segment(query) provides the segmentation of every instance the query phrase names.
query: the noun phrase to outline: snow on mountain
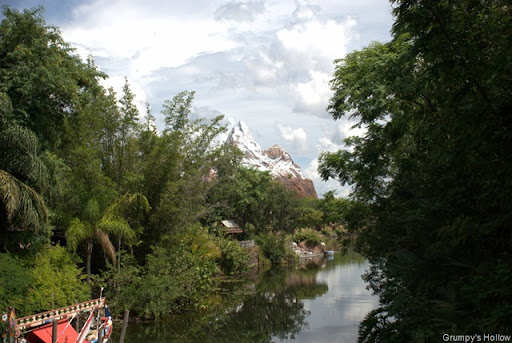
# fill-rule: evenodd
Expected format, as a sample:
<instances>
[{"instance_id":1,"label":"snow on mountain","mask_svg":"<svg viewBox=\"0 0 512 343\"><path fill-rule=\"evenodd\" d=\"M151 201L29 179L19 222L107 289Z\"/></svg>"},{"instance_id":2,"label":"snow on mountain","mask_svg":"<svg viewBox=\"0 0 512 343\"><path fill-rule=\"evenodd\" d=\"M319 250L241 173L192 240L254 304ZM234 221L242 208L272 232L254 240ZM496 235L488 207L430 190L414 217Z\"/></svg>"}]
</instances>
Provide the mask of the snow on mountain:
<instances>
[{"instance_id":1,"label":"snow on mountain","mask_svg":"<svg viewBox=\"0 0 512 343\"><path fill-rule=\"evenodd\" d=\"M276 144L266 150L262 150L261 146L256 142L248 127L243 121L239 121L239 123L231 130L226 141L231 144L235 144L243 153L242 165L261 171L269 171L274 178L280 180L290 189L294 189L304 196L317 197L312 181L305 178L301 171L301 167L294 162L288 152Z\"/></svg>"},{"instance_id":2,"label":"snow on mountain","mask_svg":"<svg viewBox=\"0 0 512 343\"><path fill-rule=\"evenodd\" d=\"M244 155L242 165L262 171L269 171L273 176L296 177L304 179L299 165L295 164L288 153L277 144L266 150L262 150L261 146L257 143L249 130L248 126L242 121L239 122L231 131L227 139L227 143L235 144L241 150Z\"/></svg>"}]
</instances>

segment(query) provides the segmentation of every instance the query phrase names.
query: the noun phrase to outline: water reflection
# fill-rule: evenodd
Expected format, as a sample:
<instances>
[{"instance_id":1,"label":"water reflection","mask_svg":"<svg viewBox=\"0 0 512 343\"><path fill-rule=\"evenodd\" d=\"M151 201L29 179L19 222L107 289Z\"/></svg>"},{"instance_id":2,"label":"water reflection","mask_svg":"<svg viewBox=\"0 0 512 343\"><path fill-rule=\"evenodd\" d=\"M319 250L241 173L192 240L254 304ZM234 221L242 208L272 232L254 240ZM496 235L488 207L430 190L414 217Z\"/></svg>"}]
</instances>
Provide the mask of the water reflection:
<instances>
[{"instance_id":1,"label":"water reflection","mask_svg":"<svg viewBox=\"0 0 512 343\"><path fill-rule=\"evenodd\" d=\"M349 251L347 255L335 254L333 261L328 261L324 268L316 274L316 280L319 284L324 283L329 286L328 291L320 297L310 300L303 300L304 309L310 313L307 319L308 327L299 334L294 341L298 343L313 342L318 343L331 342L357 342L358 324L369 311L377 307L379 298L373 296L366 288L361 276L368 267L367 261L359 255ZM287 341L275 337L272 341L277 342Z\"/></svg>"},{"instance_id":2,"label":"water reflection","mask_svg":"<svg viewBox=\"0 0 512 343\"><path fill-rule=\"evenodd\" d=\"M153 343L168 342L283 342L287 341L302 342L355 342L357 337L357 325L367 312L376 306L376 301L365 288L361 276L367 264L360 256L354 254L343 256L336 254L333 260L317 259L306 261L297 268L273 268L261 274L256 281L245 283L228 283L221 285L221 290L212 300L212 309L206 314L187 316L177 316L166 322L146 324L130 324L125 342L129 343L149 340Z\"/></svg>"}]
</instances>

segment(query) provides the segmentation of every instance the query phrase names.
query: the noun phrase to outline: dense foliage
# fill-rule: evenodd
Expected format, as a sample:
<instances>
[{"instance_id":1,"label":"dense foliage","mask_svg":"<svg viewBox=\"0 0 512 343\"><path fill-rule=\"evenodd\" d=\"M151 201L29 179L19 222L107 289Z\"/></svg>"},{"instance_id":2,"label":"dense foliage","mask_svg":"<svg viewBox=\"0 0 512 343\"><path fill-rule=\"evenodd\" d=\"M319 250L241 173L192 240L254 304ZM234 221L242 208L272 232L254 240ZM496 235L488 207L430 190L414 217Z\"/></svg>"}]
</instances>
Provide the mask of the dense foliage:
<instances>
[{"instance_id":1,"label":"dense foliage","mask_svg":"<svg viewBox=\"0 0 512 343\"><path fill-rule=\"evenodd\" d=\"M328 108L335 119L347 116L356 120L356 125L367 129L363 137L351 137L346 140L347 150L323 155L320 169L324 178L332 177L354 186L353 196L360 205L354 207L352 228L359 228L359 249L371 260L372 268L365 277L371 288L380 296L381 306L367 315L360 328L360 342L431 342L441 340L442 333L461 334L512 332L512 292L509 284L512 277L511 194L512 188L511 130L512 88L512 8L508 1L401 1L393 1L396 20L393 29L393 40L387 44L375 43L338 61L331 85L334 93Z\"/></svg>"},{"instance_id":2,"label":"dense foliage","mask_svg":"<svg viewBox=\"0 0 512 343\"><path fill-rule=\"evenodd\" d=\"M81 271L76 266L70 254L65 248L58 246L49 246L38 252L35 256L17 257L10 254L0 254L0 281L2 285L0 292L0 304L14 306L18 309L21 315L29 315L44 309L63 307L76 302L86 301L90 296L90 288L82 282Z\"/></svg>"}]
</instances>

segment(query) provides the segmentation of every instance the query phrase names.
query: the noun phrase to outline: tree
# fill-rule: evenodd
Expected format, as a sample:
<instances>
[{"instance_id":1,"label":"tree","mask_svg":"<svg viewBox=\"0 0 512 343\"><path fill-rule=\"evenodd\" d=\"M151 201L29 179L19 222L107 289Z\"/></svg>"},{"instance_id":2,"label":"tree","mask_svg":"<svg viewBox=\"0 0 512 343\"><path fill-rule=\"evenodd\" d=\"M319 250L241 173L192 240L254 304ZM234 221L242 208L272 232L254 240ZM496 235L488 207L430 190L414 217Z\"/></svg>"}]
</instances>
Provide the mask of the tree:
<instances>
[{"instance_id":1,"label":"tree","mask_svg":"<svg viewBox=\"0 0 512 343\"><path fill-rule=\"evenodd\" d=\"M172 101L166 101L162 113L166 119L166 128L160 137L153 136L147 131L149 141L153 146L144 168L144 180L149 201L154 210L151 220L154 228L146 242L157 242L163 235L174 234L199 221L209 215L213 210L206 201L210 190L218 184L218 179L216 175L219 166L231 160L230 150L219 144L215 144L215 140L221 132L225 131L225 126L221 124L223 117L218 116L208 121L204 119L191 120L190 116L194 92L182 92L175 96Z\"/></svg>"},{"instance_id":2,"label":"tree","mask_svg":"<svg viewBox=\"0 0 512 343\"><path fill-rule=\"evenodd\" d=\"M42 15L42 7L21 12L4 7L3 12L5 17L0 24L0 146L0 169L4 172L2 178L5 200L0 220L3 228L7 228L7 220L11 226L15 225L22 229L32 228L31 232L42 232L36 228L46 221L47 214L43 199L51 206L58 188L54 172L60 162L55 153L65 145L66 138L62 130L77 113L78 99L84 90L97 83L97 78L104 75L86 66L62 38L58 29L47 25ZM13 215L12 208L17 208L18 217ZM47 240L51 233L49 229L44 233Z\"/></svg>"},{"instance_id":3,"label":"tree","mask_svg":"<svg viewBox=\"0 0 512 343\"><path fill-rule=\"evenodd\" d=\"M511 276L512 258L510 224L511 202L508 196L512 186L510 157L512 92L512 72L508 58L512 33L510 5L503 1L488 2L460 1L393 1L396 21L393 27L393 40L386 44L375 43L338 61L331 85L334 92L328 108L335 119L347 116L357 120L356 125L367 129L364 137L351 137L345 141L350 149L322 155L320 171L325 179L332 177L354 186L353 197L364 205L368 215L359 219L358 247L370 260L372 267L365 277L370 286L380 297L381 307L370 313L360 327L360 342L385 342L436 341L444 331L468 333L478 332L510 331L512 293L506 285Z\"/></svg>"},{"instance_id":4,"label":"tree","mask_svg":"<svg viewBox=\"0 0 512 343\"><path fill-rule=\"evenodd\" d=\"M134 103L134 95L130 88L127 77L123 88L123 93L120 102L119 112L121 116L120 124L118 129L117 150L117 181L119 192L134 191L129 186L133 183L131 179L137 178L140 173L137 169L138 164L137 161L137 137L139 133L139 127L138 118L139 112Z\"/></svg>"},{"instance_id":5,"label":"tree","mask_svg":"<svg viewBox=\"0 0 512 343\"><path fill-rule=\"evenodd\" d=\"M14 123L11 102L7 94L0 92L0 102L2 106L0 110L0 144L3 148L0 153L0 244L2 249L7 249L8 226L18 224L34 232L47 222L48 214L44 199L33 187L43 191L48 187L48 171L44 162L40 155L39 140L30 129Z\"/></svg>"},{"instance_id":6,"label":"tree","mask_svg":"<svg viewBox=\"0 0 512 343\"><path fill-rule=\"evenodd\" d=\"M7 94L12 104L13 117L17 124L26 127L35 133L44 148L55 148L61 144L61 127L69 117L73 116L78 96L83 88L94 83L96 77L104 75L84 65L78 56L73 54L73 49L62 38L59 31L56 27L48 26L42 16L43 9L41 7L21 12L5 7L3 12L5 18L0 25L0 91Z\"/></svg>"},{"instance_id":7,"label":"tree","mask_svg":"<svg viewBox=\"0 0 512 343\"><path fill-rule=\"evenodd\" d=\"M145 212L149 210L149 205L146 198L140 194L130 194L128 193L114 202L102 213L99 202L95 199L91 198L84 209L82 219L77 218L73 219L66 232L66 238L68 246L71 250L75 250L80 242L85 241L87 250L86 257L86 266L87 282L90 281L92 249L95 240L100 243L101 247L109 257L114 267L116 266L115 249L109 237L109 234L117 235L119 242L118 247L121 248L121 240L123 237L133 243L135 240L136 234L132 227L136 222L132 220L136 217L134 214L139 211Z\"/></svg>"}]
</instances>

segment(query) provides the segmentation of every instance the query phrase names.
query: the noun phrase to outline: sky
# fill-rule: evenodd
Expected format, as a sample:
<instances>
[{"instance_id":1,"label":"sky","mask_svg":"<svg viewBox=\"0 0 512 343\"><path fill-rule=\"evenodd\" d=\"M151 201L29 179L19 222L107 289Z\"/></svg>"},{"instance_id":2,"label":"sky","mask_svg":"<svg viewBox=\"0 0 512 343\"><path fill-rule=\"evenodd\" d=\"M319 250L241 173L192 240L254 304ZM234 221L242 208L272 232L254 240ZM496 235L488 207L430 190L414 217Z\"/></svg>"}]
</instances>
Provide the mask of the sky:
<instances>
[{"instance_id":1,"label":"sky","mask_svg":"<svg viewBox=\"0 0 512 343\"><path fill-rule=\"evenodd\" d=\"M322 182L317 171L319 154L324 151L336 151L344 147L343 138L363 132L351 128L352 124L348 119L334 121L326 110L332 91L329 85L334 69L333 60L342 58L349 52L363 48L373 41L388 42L393 21L390 2L386 0L244 0L238 1L222 0L13 0L0 0L2 4L18 9L31 8L42 5L47 23L59 27L63 37L84 59L89 55L93 56L98 67L110 76L103 85L114 88L119 95L126 76L135 95L135 99L143 117L147 101L150 105L158 128L163 129L162 103L184 90L195 91L193 115L210 118L222 113L231 127L241 119L247 124L259 145L265 149L277 143L284 148L301 167L304 175L312 180L319 195L333 189L338 196L347 196L350 191L349 186L341 187L337 181Z\"/></svg>"}]
</instances>

